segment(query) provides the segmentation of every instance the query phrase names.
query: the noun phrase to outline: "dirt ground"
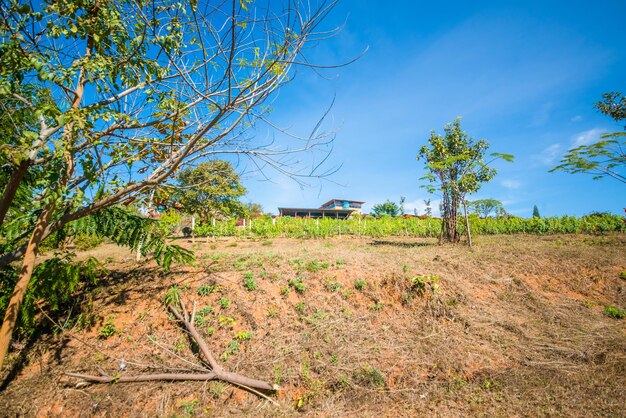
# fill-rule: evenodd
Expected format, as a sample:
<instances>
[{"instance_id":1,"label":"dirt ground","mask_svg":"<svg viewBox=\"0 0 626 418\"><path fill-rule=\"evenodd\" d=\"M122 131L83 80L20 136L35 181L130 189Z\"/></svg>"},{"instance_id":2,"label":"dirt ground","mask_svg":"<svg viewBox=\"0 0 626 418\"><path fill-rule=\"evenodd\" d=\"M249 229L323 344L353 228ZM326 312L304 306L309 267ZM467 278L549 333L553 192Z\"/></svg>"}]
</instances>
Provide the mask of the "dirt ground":
<instances>
[{"instance_id":1,"label":"dirt ground","mask_svg":"<svg viewBox=\"0 0 626 418\"><path fill-rule=\"evenodd\" d=\"M626 309L626 279L619 276L626 268L626 235L608 236L506 236L478 237L472 250L462 246L437 246L433 240L359 239L240 241L181 241L177 243L196 250L198 262L196 267L176 267L169 273L160 272L152 262L136 263L129 251L105 244L80 256L95 255L111 272L93 289L77 296L77 305L70 317L57 319L64 327L38 336L34 343L19 342L0 378L4 380L0 397L0 416L293 416L626 416L626 319L612 319L602 311L607 304ZM201 372L195 346L164 308L165 293L174 284L189 304L195 302L201 317L196 326L225 369L280 385L281 390L268 400L222 382L166 382L91 384L64 375L65 371L127 375L184 370ZM128 366L120 372L121 358Z\"/></svg>"}]
</instances>

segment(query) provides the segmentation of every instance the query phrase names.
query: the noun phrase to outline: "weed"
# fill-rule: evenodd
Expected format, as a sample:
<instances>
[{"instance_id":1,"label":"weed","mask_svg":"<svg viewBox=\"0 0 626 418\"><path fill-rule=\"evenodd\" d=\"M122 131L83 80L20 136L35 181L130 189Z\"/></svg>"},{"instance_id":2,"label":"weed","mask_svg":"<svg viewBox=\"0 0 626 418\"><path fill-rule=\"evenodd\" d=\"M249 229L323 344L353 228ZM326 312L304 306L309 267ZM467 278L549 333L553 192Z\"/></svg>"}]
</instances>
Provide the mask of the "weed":
<instances>
[{"instance_id":1,"label":"weed","mask_svg":"<svg viewBox=\"0 0 626 418\"><path fill-rule=\"evenodd\" d=\"M260 245L265 246L272 246L273 244L273 242L271 241L265 241Z\"/></svg>"},{"instance_id":2,"label":"weed","mask_svg":"<svg viewBox=\"0 0 626 418\"><path fill-rule=\"evenodd\" d=\"M250 340L252 337L252 332L248 331L243 331L235 334L235 339L242 342L245 341Z\"/></svg>"},{"instance_id":3,"label":"weed","mask_svg":"<svg viewBox=\"0 0 626 418\"><path fill-rule=\"evenodd\" d=\"M211 306L204 306L197 312L201 315L206 316L212 313L213 311L213 307Z\"/></svg>"},{"instance_id":4,"label":"weed","mask_svg":"<svg viewBox=\"0 0 626 418\"><path fill-rule=\"evenodd\" d=\"M214 284L206 283L208 284L204 284L199 287L197 292L199 296L207 296L212 293L218 290L219 290L219 286Z\"/></svg>"},{"instance_id":5,"label":"weed","mask_svg":"<svg viewBox=\"0 0 626 418\"><path fill-rule=\"evenodd\" d=\"M216 250L217 248L217 246L213 244L213 245L210 246L211 251L212 250Z\"/></svg>"},{"instance_id":6,"label":"weed","mask_svg":"<svg viewBox=\"0 0 626 418\"><path fill-rule=\"evenodd\" d=\"M237 247L238 243L237 245L237 242L234 242L229 244L228 243L227 247Z\"/></svg>"},{"instance_id":7,"label":"weed","mask_svg":"<svg viewBox=\"0 0 626 418\"><path fill-rule=\"evenodd\" d=\"M183 409L182 410L183 414L190 416L194 414L196 409L200 402L199 400L195 399L192 400L188 401L182 401L178 403L178 407Z\"/></svg>"},{"instance_id":8,"label":"weed","mask_svg":"<svg viewBox=\"0 0 626 418\"><path fill-rule=\"evenodd\" d=\"M362 369L355 373L353 377L357 384L372 386L385 387L385 379L384 375L380 371L375 368L365 364Z\"/></svg>"},{"instance_id":9,"label":"weed","mask_svg":"<svg viewBox=\"0 0 626 418\"><path fill-rule=\"evenodd\" d=\"M115 318L111 316L105 321L104 325L100 331L99 333L99 337L105 339L110 337L120 332L116 327L114 323L113 322L113 318Z\"/></svg>"},{"instance_id":10,"label":"weed","mask_svg":"<svg viewBox=\"0 0 626 418\"><path fill-rule=\"evenodd\" d=\"M434 293L437 293L439 289L439 283L440 277L436 275L428 275L424 276L416 276L411 279L412 285L412 289L422 297L425 293L428 288Z\"/></svg>"},{"instance_id":11,"label":"weed","mask_svg":"<svg viewBox=\"0 0 626 418\"><path fill-rule=\"evenodd\" d=\"M585 300L582 302L585 307L590 309L597 305L596 304L596 303L592 301L588 300Z\"/></svg>"},{"instance_id":12,"label":"weed","mask_svg":"<svg viewBox=\"0 0 626 418\"><path fill-rule=\"evenodd\" d=\"M174 346L175 351L177 352L181 352L185 349L186 345L186 342L185 337L181 336L178 340Z\"/></svg>"},{"instance_id":13,"label":"weed","mask_svg":"<svg viewBox=\"0 0 626 418\"><path fill-rule=\"evenodd\" d=\"M306 286L303 282L303 278L301 277L296 278L298 279L293 279L289 280L289 286L290 286L300 293L304 293L306 290Z\"/></svg>"},{"instance_id":14,"label":"weed","mask_svg":"<svg viewBox=\"0 0 626 418\"><path fill-rule=\"evenodd\" d=\"M244 278L245 279L253 279L253 272L251 271L247 271L243 274Z\"/></svg>"},{"instance_id":15,"label":"weed","mask_svg":"<svg viewBox=\"0 0 626 418\"><path fill-rule=\"evenodd\" d=\"M275 364L273 369L274 375L274 383L279 386L282 382L283 370L282 365L278 364Z\"/></svg>"},{"instance_id":16,"label":"weed","mask_svg":"<svg viewBox=\"0 0 626 418\"><path fill-rule=\"evenodd\" d=\"M277 308L273 307L272 307L270 308L269 308L267 313L267 317L272 318L274 318L278 316Z\"/></svg>"},{"instance_id":17,"label":"weed","mask_svg":"<svg viewBox=\"0 0 626 418\"><path fill-rule=\"evenodd\" d=\"M334 354L330 356L330 362L334 364L336 364L338 361L338 357Z\"/></svg>"},{"instance_id":18,"label":"weed","mask_svg":"<svg viewBox=\"0 0 626 418\"><path fill-rule=\"evenodd\" d=\"M336 266L340 267L345 265L345 260L342 258L340 258L336 260Z\"/></svg>"},{"instance_id":19,"label":"weed","mask_svg":"<svg viewBox=\"0 0 626 418\"><path fill-rule=\"evenodd\" d=\"M214 335L215 331L215 328L209 326L209 328L208 326L206 330L207 336L211 337L210 336Z\"/></svg>"},{"instance_id":20,"label":"weed","mask_svg":"<svg viewBox=\"0 0 626 418\"><path fill-rule=\"evenodd\" d=\"M220 357L224 361L228 360L231 355L238 353L241 346L239 342L236 340L231 340L227 346L225 351L224 351Z\"/></svg>"},{"instance_id":21,"label":"weed","mask_svg":"<svg viewBox=\"0 0 626 418\"><path fill-rule=\"evenodd\" d=\"M611 305L604 307L604 313L610 317L617 319L621 319L626 317L626 311Z\"/></svg>"},{"instance_id":22,"label":"weed","mask_svg":"<svg viewBox=\"0 0 626 418\"><path fill-rule=\"evenodd\" d=\"M366 286L366 281L361 279L357 279L356 281L355 279L354 285L355 289L359 290L363 290Z\"/></svg>"},{"instance_id":23,"label":"weed","mask_svg":"<svg viewBox=\"0 0 626 418\"><path fill-rule=\"evenodd\" d=\"M340 290L342 287L340 283L336 281L327 281L325 285L326 290L333 292Z\"/></svg>"},{"instance_id":24,"label":"weed","mask_svg":"<svg viewBox=\"0 0 626 418\"><path fill-rule=\"evenodd\" d=\"M619 276L621 279L625 279L626 281L626 271L622 271Z\"/></svg>"},{"instance_id":25,"label":"weed","mask_svg":"<svg viewBox=\"0 0 626 418\"><path fill-rule=\"evenodd\" d=\"M403 264L403 273L405 274L409 272L409 266L407 264Z\"/></svg>"},{"instance_id":26,"label":"weed","mask_svg":"<svg viewBox=\"0 0 626 418\"><path fill-rule=\"evenodd\" d=\"M236 322L235 318L220 315L218 318L218 323L221 328L232 327Z\"/></svg>"},{"instance_id":27,"label":"weed","mask_svg":"<svg viewBox=\"0 0 626 418\"><path fill-rule=\"evenodd\" d=\"M280 292L282 296L287 296L291 290L289 286L283 286L280 288Z\"/></svg>"},{"instance_id":28,"label":"weed","mask_svg":"<svg viewBox=\"0 0 626 418\"><path fill-rule=\"evenodd\" d=\"M257 284L255 280L250 276L251 277L246 277L244 281L244 287L249 291L253 291L257 289Z\"/></svg>"},{"instance_id":29,"label":"weed","mask_svg":"<svg viewBox=\"0 0 626 418\"><path fill-rule=\"evenodd\" d=\"M220 298L219 303L221 307L221 308L225 310L229 308L230 304L230 300L226 298Z\"/></svg>"},{"instance_id":30,"label":"weed","mask_svg":"<svg viewBox=\"0 0 626 418\"><path fill-rule=\"evenodd\" d=\"M295 305L295 310L300 313L304 313L306 309L306 306L304 302L300 302Z\"/></svg>"},{"instance_id":31,"label":"weed","mask_svg":"<svg viewBox=\"0 0 626 418\"><path fill-rule=\"evenodd\" d=\"M197 315L195 318L195 325L199 326L203 326L207 324L207 320L204 316L200 315Z\"/></svg>"},{"instance_id":32,"label":"weed","mask_svg":"<svg viewBox=\"0 0 626 418\"><path fill-rule=\"evenodd\" d=\"M164 297L164 303L169 306L178 304L180 299L180 294L181 292L179 288L175 285L168 288Z\"/></svg>"},{"instance_id":33,"label":"weed","mask_svg":"<svg viewBox=\"0 0 626 418\"><path fill-rule=\"evenodd\" d=\"M379 311L383 309L384 307L384 303L380 301L379 301L375 303L371 306L371 309L375 311Z\"/></svg>"},{"instance_id":34,"label":"weed","mask_svg":"<svg viewBox=\"0 0 626 418\"><path fill-rule=\"evenodd\" d=\"M214 399L219 399L227 387L228 386L221 382L210 382L208 390L211 395Z\"/></svg>"}]
</instances>

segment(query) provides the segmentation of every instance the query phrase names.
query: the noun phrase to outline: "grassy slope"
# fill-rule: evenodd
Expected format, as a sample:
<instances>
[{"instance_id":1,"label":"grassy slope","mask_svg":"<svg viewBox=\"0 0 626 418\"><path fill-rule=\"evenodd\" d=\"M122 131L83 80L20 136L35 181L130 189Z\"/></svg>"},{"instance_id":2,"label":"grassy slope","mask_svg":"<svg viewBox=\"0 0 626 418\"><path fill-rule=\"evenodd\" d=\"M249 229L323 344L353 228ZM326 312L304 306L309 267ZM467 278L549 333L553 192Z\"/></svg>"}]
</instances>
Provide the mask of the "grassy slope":
<instances>
[{"instance_id":1,"label":"grassy slope","mask_svg":"<svg viewBox=\"0 0 626 418\"><path fill-rule=\"evenodd\" d=\"M425 414L446 415L472 414L505 415L624 415L623 389L626 384L626 320L609 319L601 310L609 303L626 309L626 281L618 277L626 267L626 236L509 236L479 237L473 252L462 246L435 246L432 240L329 239L316 241L280 240L252 242L221 241L195 244L200 262L198 268L180 268L169 274L158 273L151 264L135 265L130 254L106 245L93 251L101 260L111 256L111 275L92 294L92 313L96 321L90 329L73 328L56 335L47 335L24 354L28 361L0 397L0 410L8 414L144 416L183 414L241 415L290 415L297 411L312 415L388 416ZM195 357L182 331L167 317L162 302L166 289L174 284L184 289L185 297L213 310L199 328L205 335L210 327L216 331L205 338L217 357L223 353L238 332L251 331L252 337L224 362L226 368L282 385L276 406L240 390L217 382L153 383L77 386L76 381L62 376L62 371L116 372L119 357L127 359L127 374L142 373L149 365L173 368L189 368ZM420 295L411 288L411 277L434 274L441 277L439 292ZM245 272L251 272L258 288L250 292L243 285ZM197 291L204 284L218 284L220 289L201 297ZM307 289L300 294L287 284L300 276ZM117 332L108 338L98 337L107 320ZM219 316L237 320L232 326L219 327ZM354 289L356 279L367 282L363 290ZM227 309L220 307L223 297L231 302Z\"/></svg>"}]
</instances>

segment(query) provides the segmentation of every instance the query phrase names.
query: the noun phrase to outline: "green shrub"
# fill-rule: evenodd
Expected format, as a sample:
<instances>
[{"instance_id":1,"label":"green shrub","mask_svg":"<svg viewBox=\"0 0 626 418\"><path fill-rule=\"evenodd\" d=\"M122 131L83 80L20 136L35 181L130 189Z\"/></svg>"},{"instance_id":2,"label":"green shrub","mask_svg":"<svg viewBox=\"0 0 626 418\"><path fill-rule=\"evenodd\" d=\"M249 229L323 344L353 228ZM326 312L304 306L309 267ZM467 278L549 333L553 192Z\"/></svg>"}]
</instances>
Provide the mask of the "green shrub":
<instances>
[{"instance_id":1,"label":"green shrub","mask_svg":"<svg viewBox=\"0 0 626 418\"><path fill-rule=\"evenodd\" d=\"M626 311L620 309L614 306L610 305L611 306L606 306L604 309L604 313L610 317L618 319L622 319L622 318L626 317Z\"/></svg>"}]
</instances>

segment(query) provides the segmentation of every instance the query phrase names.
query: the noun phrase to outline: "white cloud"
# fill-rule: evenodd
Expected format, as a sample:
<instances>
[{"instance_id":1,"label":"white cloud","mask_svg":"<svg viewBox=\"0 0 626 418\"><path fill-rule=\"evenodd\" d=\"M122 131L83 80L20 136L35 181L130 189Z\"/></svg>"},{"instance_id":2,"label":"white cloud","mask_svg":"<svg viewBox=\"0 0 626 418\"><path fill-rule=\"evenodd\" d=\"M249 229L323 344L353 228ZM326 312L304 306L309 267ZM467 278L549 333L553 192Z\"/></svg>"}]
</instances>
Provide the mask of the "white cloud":
<instances>
[{"instance_id":1,"label":"white cloud","mask_svg":"<svg viewBox=\"0 0 626 418\"><path fill-rule=\"evenodd\" d=\"M562 151L562 145L557 143L551 145L543 150L538 154L533 155L532 159L541 163L545 165L549 165L553 164L556 159L561 155Z\"/></svg>"},{"instance_id":2,"label":"white cloud","mask_svg":"<svg viewBox=\"0 0 626 418\"><path fill-rule=\"evenodd\" d=\"M554 107L554 104L550 102L542 104L537 111L533 114L531 124L532 127L538 127L542 126L546 124L550 118L551 112Z\"/></svg>"},{"instance_id":3,"label":"white cloud","mask_svg":"<svg viewBox=\"0 0 626 418\"><path fill-rule=\"evenodd\" d=\"M596 142L600 139L599 135L607 131L601 128L595 128L590 130L584 131L572 137L572 146L577 147L583 145L588 145L592 143Z\"/></svg>"},{"instance_id":4,"label":"white cloud","mask_svg":"<svg viewBox=\"0 0 626 418\"><path fill-rule=\"evenodd\" d=\"M521 181L510 179L506 179L501 181L501 185L506 188L509 189L517 189L521 187L523 183Z\"/></svg>"},{"instance_id":5,"label":"white cloud","mask_svg":"<svg viewBox=\"0 0 626 418\"><path fill-rule=\"evenodd\" d=\"M572 117L570 121L576 123L574 122L578 122L582 120L582 116L581 115L577 115L573 117Z\"/></svg>"}]
</instances>

